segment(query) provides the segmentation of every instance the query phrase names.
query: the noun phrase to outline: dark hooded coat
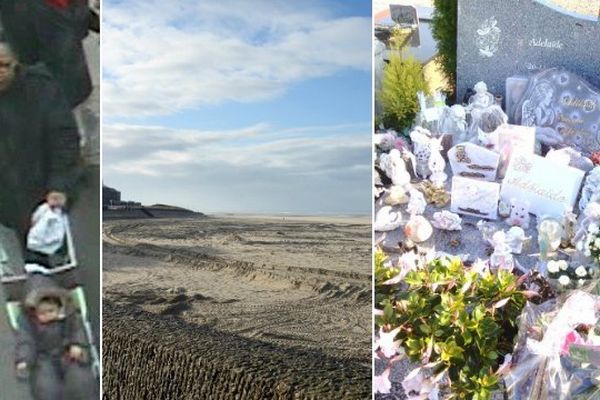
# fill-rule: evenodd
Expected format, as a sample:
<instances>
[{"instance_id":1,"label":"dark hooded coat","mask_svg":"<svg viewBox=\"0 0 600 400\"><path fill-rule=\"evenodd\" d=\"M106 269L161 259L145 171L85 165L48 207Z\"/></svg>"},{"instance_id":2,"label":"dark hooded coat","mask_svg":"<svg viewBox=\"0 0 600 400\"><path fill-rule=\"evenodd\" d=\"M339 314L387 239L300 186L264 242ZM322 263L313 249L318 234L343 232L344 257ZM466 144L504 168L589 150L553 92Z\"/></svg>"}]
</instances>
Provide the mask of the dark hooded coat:
<instances>
[{"instance_id":1,"label":"dark hooded coat","mask_svg":"<svg viewBox=\"0 0 600 400\"><path fill-rule=\"evenodd\" d=\"M90 13L87 0L70 0L64 3L45 0L1 0L0 5L0 15L5 37L12 47L21 63L31 65L41 62L46 64L63 89L70 107L73 108L85 100L90 94L92 90L92 84L83 47L82 41L88 33Z\"/></svg>"},{"instance_id":2,"label":"dark hooded coat","mask_svg":"<svg viewBox=\"0 0 600 400\"><path fill-rule=\"evenodd\" d=\"M88 345L85 334L79 315L69 300L67 291L58 286L49 278L42 275L34 274L28 280L26 287L26 296L23 302L25 313L19 324L20 328L18 335L16 354L16 363L25 362L29 365L35 365L39 358L48 358L60 360L71 345L78 345L84 348ZM34 312L40 301L43 297L50 297L60 299L61 305L60 316L58 320L44 324L39 323L36 318Z\"/></svg>"},{"instance_id":3,"label":"dark hooded coat","mask_svg":"<svg viewBox=\"0 0 600 400\"><path fill-rule=\"evenodd\" d=\"M26 296L23 303L26 310L24 316L20 319L16 350L16 363L26 362L31 371L30 380L32 396L37 400L94 400L98 398L97 387L97 382L94 378L89 362L69 361L64 357L71 345L78 345L84 349L88 348L87 342L80 315L71 305L65 290L59 287L49 278L42 275L31 275L26 285ZM43 297L52 297L60 299L61 305L61 315L58 320L44 324L39 323L33 312Z\"/></svg>"},{"instance_id":4,"label":"dark hooded coat","mask_svg":"<svg viewBox=\"0 0 600 400\"><path fill-rule=\"evenodd\" d=\"M71 198L81 170L78 129L70 108L67 104L62 91L45 67L38 66L18 68L15 79L7 89L0 92L0 203L0 223L17 231L19 239L23 241L29 224L30 214L50 189L66 192Z\"/></svg>"}]
</instances>

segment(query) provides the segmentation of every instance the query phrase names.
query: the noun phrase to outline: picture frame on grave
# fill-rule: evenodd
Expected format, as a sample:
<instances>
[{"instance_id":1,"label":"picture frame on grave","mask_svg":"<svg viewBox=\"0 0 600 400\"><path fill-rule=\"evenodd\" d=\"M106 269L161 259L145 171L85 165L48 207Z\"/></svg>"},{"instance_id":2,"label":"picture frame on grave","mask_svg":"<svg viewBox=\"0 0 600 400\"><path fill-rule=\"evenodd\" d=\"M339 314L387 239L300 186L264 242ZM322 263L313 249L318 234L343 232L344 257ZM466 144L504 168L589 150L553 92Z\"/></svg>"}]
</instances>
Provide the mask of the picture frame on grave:
<instances>
[{"instance_id":1,"label":"picture frame on grave","mask_svg":"<svg viewBox=\"0 0 600 400\"><path fill-rule=\"evenodd\" d=\"M535 127L531 127L509 124L505 124L496 129L497 143L494 150L499 154L500 162L498 173L498 178L502 179L504 177L513 153L517 151L522 153L533 154L535 153L536 138L536 132Z\"/></svg>"}]
</instances>

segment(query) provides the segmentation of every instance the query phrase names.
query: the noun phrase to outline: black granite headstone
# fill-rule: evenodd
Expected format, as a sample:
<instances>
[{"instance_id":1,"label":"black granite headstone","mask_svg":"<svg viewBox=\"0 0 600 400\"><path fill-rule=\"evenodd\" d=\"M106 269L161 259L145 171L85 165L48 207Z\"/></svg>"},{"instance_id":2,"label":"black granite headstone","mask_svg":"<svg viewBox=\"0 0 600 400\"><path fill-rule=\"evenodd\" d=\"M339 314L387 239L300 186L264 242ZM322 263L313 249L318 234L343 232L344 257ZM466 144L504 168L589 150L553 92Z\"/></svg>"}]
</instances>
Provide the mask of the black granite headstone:
<instances>
[{"instance_id":1,"label":"black granite headstone","mask_svg":"<svg viewBox=\"0 0 600 400\"><path fill-rule=\"evenodd\" d=\"M458 6L457 87L457 98L462 98L466 90L479 81L485 81L493 94L505 96L505 82L508 77L556 67L561 67L580 75L594 85L600 88L600 22L596 19L566 11L532 0L459 0Z\"/></svg>"}]
</instances>

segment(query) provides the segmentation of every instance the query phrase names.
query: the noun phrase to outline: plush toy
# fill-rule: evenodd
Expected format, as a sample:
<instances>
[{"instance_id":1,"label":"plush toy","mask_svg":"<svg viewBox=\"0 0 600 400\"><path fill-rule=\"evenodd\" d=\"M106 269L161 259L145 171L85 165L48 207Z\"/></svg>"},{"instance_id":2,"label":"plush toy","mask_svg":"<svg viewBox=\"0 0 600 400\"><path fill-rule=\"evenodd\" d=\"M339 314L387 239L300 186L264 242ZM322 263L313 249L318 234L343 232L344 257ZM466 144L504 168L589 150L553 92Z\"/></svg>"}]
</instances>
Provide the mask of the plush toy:
<instances>
[{"instance_id":1,"label":"plush toy","mask_svg":"<svg viewBox=\"0 0 600 400\"><path fill-rule=\"evenodd\" d=\"M518 226L524 229L528 229L530 220L529 212L530 205L528 201L521 200L516 198L512 198L510 202L511 206L510 214L507 221L509 225L514 226Z\"/></svg>"}]
</instances>

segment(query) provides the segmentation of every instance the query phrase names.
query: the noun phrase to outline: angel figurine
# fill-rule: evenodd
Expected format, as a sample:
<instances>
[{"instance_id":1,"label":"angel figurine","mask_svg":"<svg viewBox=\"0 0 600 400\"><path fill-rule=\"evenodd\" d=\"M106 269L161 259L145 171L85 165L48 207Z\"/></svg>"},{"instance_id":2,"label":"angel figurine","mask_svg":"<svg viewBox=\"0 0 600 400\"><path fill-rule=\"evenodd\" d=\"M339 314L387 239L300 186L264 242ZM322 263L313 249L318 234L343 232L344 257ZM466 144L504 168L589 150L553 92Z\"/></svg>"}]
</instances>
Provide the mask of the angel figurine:
<instances>
[{"instance_id":1,"label":"angel figurine","mask_svg":"<svg viewBox=\"0 0 600 400\"><path fill-rule=\"evenodd\" d=\"M492 244L495 249L490 258L490 266L492 271L503 270L510 272L514 269L514 261L510 246L507 241L506 234L504 231L499 231L493 234L492 240Z\"/></svg>"},{"instance_id":2,"label":"angel figurine","mask_svg":"<svg viewBox=\"0 0 600 400\"><path fill-rule=\"evenodd\" d=\"M430 149L431 153L428 162L428 166L431 173L429 179L436 187L440 188L444 187L444 185L447 179L447 175L444 171L445 169L446 163L444 159L441 154L442 146L442 137L438 138L432 138L430 142Z\"/></svg>"}]
</instances>

